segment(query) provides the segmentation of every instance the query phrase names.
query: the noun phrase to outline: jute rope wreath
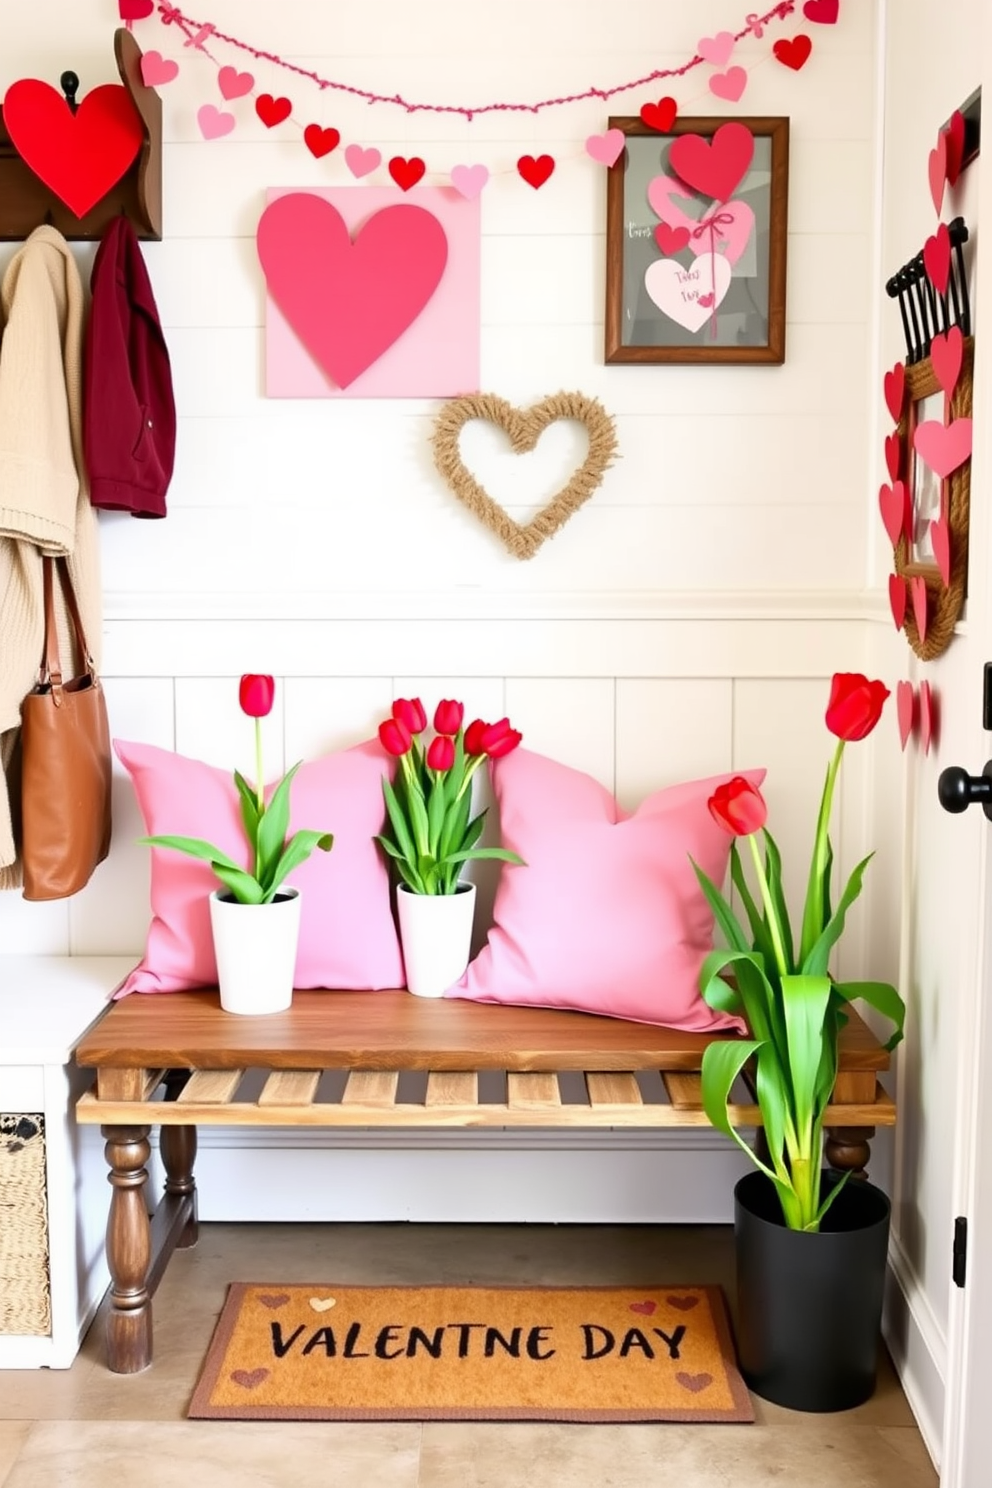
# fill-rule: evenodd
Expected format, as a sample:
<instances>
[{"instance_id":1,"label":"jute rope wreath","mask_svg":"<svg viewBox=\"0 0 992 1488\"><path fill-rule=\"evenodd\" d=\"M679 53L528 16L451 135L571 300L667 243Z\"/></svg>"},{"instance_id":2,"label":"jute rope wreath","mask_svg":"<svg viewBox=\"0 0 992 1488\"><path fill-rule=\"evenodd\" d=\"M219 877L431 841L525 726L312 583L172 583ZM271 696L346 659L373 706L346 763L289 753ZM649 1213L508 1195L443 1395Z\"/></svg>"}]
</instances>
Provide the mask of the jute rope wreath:
<instances>
[{"instance_id":1,"label":"jute rope wreath","mask_svg":"<svg viewBox=\"0 0 992 1488\"><path fill-rule=\"evenodd\" d=\"M522 411L494 394L476 394L453 399L444 405L436 420L431 438L436 468L460 500L506 545L512 555L521 560L531 558L546 539L554 535L595 492L616 453L617 441L613 420L597 400L574 392L559 392ZM458 440L465 424L478 418L496 425L505 432L515 453L532 453L546 427L560 420L574 420L584 425L590 444L585 460L569 481L526 525L516 522L476 481L461 459Z\"/></svg>"}]
</instances>

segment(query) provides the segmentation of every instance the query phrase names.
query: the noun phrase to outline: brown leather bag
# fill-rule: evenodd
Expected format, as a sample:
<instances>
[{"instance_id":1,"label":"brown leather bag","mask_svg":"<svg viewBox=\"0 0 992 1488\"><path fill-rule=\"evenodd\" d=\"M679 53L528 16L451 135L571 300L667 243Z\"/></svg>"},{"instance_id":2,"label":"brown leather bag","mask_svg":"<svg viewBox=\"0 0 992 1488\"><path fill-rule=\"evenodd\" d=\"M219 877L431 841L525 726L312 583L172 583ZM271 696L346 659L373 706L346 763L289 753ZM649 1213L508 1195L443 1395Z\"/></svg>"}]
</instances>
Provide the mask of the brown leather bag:
<instances>
[{"instance_id":1,"label":"brown leather bag","mask_svg":"<svg viewBox=\"0 0 992 1488\"><path fill-rule=\"evenodd\" d=\"M111 753L105 698L90 655L65 558L43 558L44 581L45 643L38 684L23 702L21 741L21 806L23 898L35 901L61 899L85 887L96 866L108 855L111 831ZM71 680L63 681L55 617L53 586L56 567L85 671Z\"/></svg>"}]
</instances>

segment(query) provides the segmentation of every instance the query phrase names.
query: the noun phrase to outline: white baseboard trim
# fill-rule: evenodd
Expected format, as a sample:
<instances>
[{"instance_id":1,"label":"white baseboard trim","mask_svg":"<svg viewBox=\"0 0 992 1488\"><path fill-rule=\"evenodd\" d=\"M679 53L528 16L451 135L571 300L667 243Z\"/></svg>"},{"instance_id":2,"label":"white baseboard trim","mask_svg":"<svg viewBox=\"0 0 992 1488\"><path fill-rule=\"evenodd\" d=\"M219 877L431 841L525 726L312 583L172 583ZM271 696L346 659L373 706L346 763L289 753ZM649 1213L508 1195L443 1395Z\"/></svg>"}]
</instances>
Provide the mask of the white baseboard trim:
<instances>
[{"instance_id":1,"label":"white baseboard trim","mask_svg":"<svg viewBox=\"0 0 992 1488\"><path fill-rule=\"evenodd\" d=\"M947 1342L920 1281L897 1237L890 1237L883 1333L903 1388L935 1467L939 1472L941 1463L947 1366Z\"/></svg>"}]
</instances>

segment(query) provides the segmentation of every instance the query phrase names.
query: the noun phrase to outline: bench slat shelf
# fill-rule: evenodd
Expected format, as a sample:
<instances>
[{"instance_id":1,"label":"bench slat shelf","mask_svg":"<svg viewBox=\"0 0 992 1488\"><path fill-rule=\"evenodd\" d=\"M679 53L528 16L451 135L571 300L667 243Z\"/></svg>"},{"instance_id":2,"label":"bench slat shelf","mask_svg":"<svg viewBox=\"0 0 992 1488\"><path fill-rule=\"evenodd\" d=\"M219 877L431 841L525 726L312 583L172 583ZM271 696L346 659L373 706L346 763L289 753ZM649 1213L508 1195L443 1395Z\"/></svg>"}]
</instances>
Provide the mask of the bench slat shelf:
<instances>
[{"instance_id":1,"label":"bench slat shelf","mask_svg":"<svg viewBox=\"0 0 992 1488\"><path fill-rule=\"evenodd\" d=\"M152 1354L151 1297L173 1249L196 1243L196 1126L335 1128L703 1128L710 1124L701 1103L699 1075L703 1052L714 1037L574 1012L416 998L405 992L297 992L287 1013L238 1018L222 1012L215 989L167 996L132 996L112 1005L76 1048L76 1064L95 1070L94 1088L79 1097L77 1121L103 1126L112 1190L106 1249L112 1281L107 1337L109 1367L128 1374L149 1366ZM840 1041L839 1073L826 1118L826 1158L832 1165L863 1177L875 1128L895 1124L897 1109L879 1080L890 1057L853 1009ZM151 1127L160 1127L159 1147L166 1173L165 1200L151 1223L144 1193ZM730 1107L731 1120L743 1127L760 1127L758 1107L747 1102ZM498 1078L505 1075L505 1091L499 1100L479 1099ZM252 1075L265 1075L260 1090Z\"/></svg>"}]
</instances>

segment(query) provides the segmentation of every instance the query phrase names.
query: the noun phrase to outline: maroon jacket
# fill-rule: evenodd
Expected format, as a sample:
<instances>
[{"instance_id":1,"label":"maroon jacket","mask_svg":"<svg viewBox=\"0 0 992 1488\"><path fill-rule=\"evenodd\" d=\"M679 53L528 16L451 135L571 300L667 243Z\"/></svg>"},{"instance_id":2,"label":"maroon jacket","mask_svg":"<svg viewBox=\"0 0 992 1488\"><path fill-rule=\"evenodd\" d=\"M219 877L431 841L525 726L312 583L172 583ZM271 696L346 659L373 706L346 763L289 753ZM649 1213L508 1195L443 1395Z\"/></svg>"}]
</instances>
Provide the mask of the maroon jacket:
<instances>
[{"instance_id":1,"label":"maroon jacket","mask_svg":"<svg viewBox=\"0 0 992 1488\"><path fill-rule=\"evenodd\" d=\"M91 279L92 303L85 341L83 419L84 450L93 507L129 511L138 517L165 517L165 496L174 469L176 417L169 358L144 260L130 222L120 215L108 227L96 254Z\"/></svg>"}]
</instances>

